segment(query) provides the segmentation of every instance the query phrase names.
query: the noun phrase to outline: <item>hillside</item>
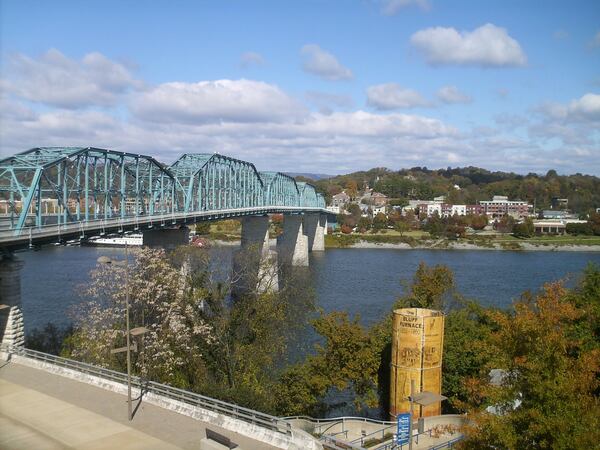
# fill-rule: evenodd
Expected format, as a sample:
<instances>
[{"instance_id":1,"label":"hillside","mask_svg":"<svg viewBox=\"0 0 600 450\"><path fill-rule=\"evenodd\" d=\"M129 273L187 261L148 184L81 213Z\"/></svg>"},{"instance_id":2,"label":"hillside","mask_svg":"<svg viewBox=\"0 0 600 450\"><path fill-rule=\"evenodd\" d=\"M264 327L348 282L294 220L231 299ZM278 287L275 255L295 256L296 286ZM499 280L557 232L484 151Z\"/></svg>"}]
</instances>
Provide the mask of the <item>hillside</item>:
<instances>
[{"instance_id":1,"label":"hillside","mask_svg":"<svg viewBox=\"0 0 600 450\"><path fill-rule=\"evenodd\" d=\"M600 178L594 176L578 174L570 175L559 175L552 169L544 175L532 173L525 175L508 172L492 172L481 168L471 167L430 170L425 167L414 167L395 171L384 168L374 168L368 171L363 171L311 181L327 199L343 190L360 190L367 186L392 198L392 204L402 204L411 199L420 199L427 200L440 195L446 195L448 203L463 204L474 204L478 201L490 199L494 195L505 195L511 198L535 203L537 209L550 209L552 197L567 198L569 209L576 213L585 213L600 207Z\"/></svg>"}]
</instances>

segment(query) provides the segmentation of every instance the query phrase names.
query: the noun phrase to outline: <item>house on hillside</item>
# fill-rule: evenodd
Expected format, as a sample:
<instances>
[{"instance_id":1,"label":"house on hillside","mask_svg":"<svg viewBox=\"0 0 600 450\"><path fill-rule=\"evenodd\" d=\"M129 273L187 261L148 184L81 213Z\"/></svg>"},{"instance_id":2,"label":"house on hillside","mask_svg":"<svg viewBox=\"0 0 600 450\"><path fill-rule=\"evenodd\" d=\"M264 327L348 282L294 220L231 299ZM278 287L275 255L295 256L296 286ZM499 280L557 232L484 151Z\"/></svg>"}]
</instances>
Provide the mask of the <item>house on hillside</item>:
<instances>
[{"instance_id":1,"label":"house on hillside","mask_svg":"<svg viewBox=\"0 0 600 450\"><path fill-rule=\"evenodd\" d=\"M332 196L332 206L340 208L344 208L350 201L350 196L345 193L345 191L344 191L340 193Z\"/></svg>"},{"instance_id":2,"label":"house on hillside","mask_svg":"<svg viewBox=\"0 0 600 450\"><path fill-rule=\"evenodd\" d=\"M371 203L375 206L383 206L387 205L388 201L388 197L385 195L381 193L377 192L371 192Z\"/></svg>"}]
</instances>

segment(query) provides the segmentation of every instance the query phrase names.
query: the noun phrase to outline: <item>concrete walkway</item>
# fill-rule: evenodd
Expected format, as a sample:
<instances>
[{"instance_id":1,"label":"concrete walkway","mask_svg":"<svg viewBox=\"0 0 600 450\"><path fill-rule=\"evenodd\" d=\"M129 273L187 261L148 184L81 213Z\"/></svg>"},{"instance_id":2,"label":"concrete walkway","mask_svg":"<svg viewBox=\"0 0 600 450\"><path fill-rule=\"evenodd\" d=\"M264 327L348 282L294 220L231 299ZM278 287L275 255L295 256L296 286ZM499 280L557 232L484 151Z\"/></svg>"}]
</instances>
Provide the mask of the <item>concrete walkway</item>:
<instances>
[{"instance_id":1,"label":"concrete walkway","mask_svg":"<svg viewBox=\"0 0 600 450\"><path fill-rule=\"evenodd\" d=\"M206 437L205 424L189 417L142 402L132 422L127 421L126 397L121 395L63 377L14 363L6 363L0 369L0 449L83 449L87 450L104 449L160 449L168 450L200 448L200 440ZM269 450L273 448L264 444L211 425L210 429L228 437L242 449Z\"/></svg>"}]
</instances>

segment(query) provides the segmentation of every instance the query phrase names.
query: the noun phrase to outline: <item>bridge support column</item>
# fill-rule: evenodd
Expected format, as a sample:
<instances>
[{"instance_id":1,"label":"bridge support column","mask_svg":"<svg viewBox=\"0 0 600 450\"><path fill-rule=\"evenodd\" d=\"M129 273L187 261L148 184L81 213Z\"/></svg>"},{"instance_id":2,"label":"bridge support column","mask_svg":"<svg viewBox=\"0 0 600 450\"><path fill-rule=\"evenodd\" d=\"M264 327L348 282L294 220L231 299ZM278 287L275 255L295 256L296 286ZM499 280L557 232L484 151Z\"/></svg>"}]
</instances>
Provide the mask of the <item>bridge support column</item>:
<instances>
[{"instance_id":1,"label":"bridge support column","mask_svg":"<svg viewBox=\"0 0 600 450\"><path fill-rule=\"evenodd\" d=\"M189 244L189 228L185 227L180 228L160 228L147 230L143 231L143 245L153 248L162 248L168 251L173 250L179 246Z\"/></svg>"},{"instance_id":2,"label":"bridge support column","mask_svg":"<svg viewBox=\"0 0 600 450\"><path fill-rule=\"evenodd\" d=\"M0 322L1 342L4 345L17 346L24 346L24 327L23 316L21 308L21 270L24 263L15 257L5 257L0 260L0 304L5 305L0 311ZM0 355L1 359L7 359L8 354L3 351Z\"/></svg>"},{"instance_id":3,"label":"bridge support column","mask_svg":"<svg viewBox=\"0 0 600 450\"><path fill-rule=\"evenodd\" d=\"M269 291L277 291L279 287L277 264L277 253L269 249L269 216L259 216L257 217L247 217L242 220L241 247L234 255L233 268L233 285L232 289L234 297L239 297L245 293L256 292L261 293Z\"/></svg>"},{"instance_id":4,"label":"bridge support column","mask_svg":"<svg viewBox=\"0 0 600 450\"><path fill-rule=\"evenodd\" d=\"M277 242L278 257L282 265L287 266L309 266L308 252L309 248L309 237L303 233L303 216L299 215L289 215L284 217L283 226L283 231L282 235L278 237Z\"/></svg>"},{"instance_id":5,"label":"bridge support column","mask_svg":"<svg viewBox=\"0 0 600 450\"><path fill-rule=\"evenodd\" d=\"M326 230L326 216L319 214L305 214L303 222L304 232L308 238L308 252L317 251L324 251L324 237Z\"/></svg>"}]
</instances>

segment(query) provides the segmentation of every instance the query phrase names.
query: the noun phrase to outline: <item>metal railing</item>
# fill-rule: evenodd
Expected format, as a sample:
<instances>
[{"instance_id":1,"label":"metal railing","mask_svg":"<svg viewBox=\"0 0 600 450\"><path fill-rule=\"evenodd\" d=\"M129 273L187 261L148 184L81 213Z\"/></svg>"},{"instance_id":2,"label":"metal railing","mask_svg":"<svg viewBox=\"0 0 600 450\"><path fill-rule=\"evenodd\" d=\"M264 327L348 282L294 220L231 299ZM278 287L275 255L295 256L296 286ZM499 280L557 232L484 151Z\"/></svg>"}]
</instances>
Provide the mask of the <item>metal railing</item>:
<instances>
[{"instance_id":1,"label":"metal railing","mask_svg":"<svg viewBox=\"0 0 600 450\"><path fill-rule=\"evenodd\" d=\"M132 386L136 387L143 393L150 393L158 395L210 411L226 415L245 422L263 427L283 434L292 435L292 425L283 419L240 406L167 385L151 381L142 380L135 375L132 379ZM12 354L61 367L122 384L127 385L127 375L123 373L81 362L52 355L20 347L8 347L2 346L2 350Z\"/></svg>"}]
</instances>

